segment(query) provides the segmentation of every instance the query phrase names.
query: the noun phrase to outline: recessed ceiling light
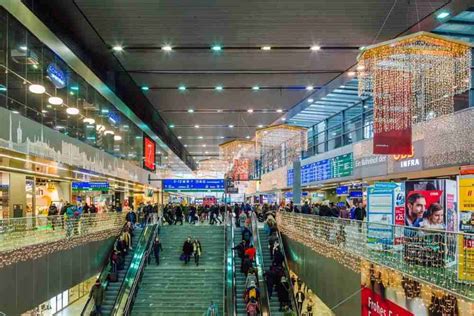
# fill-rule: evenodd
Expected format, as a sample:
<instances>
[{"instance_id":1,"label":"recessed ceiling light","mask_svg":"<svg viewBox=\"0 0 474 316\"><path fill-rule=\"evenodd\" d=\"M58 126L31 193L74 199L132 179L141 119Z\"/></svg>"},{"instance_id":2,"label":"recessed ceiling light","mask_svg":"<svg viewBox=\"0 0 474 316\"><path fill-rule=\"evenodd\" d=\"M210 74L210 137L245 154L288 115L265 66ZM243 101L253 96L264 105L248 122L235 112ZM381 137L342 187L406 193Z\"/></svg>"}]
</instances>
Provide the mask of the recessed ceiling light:
<instances>
[{"instance_id":1,"label":"recessed ceiling light","mask_svg":"<svg viewBox=\"0 0 474 316\"><path fill-rule=\"evenodd\" d=\"M312 46L310 48L311 51L317 51L321 49L321 47L316 45Z\"/></svg>"},{"instance_id":2,"label":"recessed ceiling light","mask_svg":"<svg viewBox=\"0 0 474 316\"><path fill-rule=\"evenodd\" d=\"M206 144L203 144L202 147L206 147Z\"/></svg>"},{"instance_id":3,"label":"recessed ceiling light","mask_svg":"<svg viewBox=\"0 0 474 316\"><path fill-rule=\"evenodd\" d=\"M161 50L166 51L168 52L173 50L173 49L170 45L166 45L164 46L163 47L162 45Z\"/></svg>"},{"instance_id":4,"label":"recessed ceiling light","mask_svg":"<svg viewBox=\"0 0 474 316\"><path fill-rule=\"evenodd\" d=\"M248 113L252 113L255 111L252 109L248 109L247 111Z\"/></svg>"},{"instance_id":5,"label":"recessed ceiling light","mask_svg":"<svg viewBox=\"0 0 474 316\"><path fill-rule=\"evenodd\" d=\"M142 91L148 91L149 89L149 87L147 86L143 86L141 87Z\"/></svg>"},{"instance_id":6,"label":"recessed ceiling light","mask_svg":"<svg viewBox=\"0 0 474 316\"><path fill-rule=\"evenodd\" d=\"M123 46L119 45L116 45L112 47L113 50L117 52L119 52L123 51Z\"/></svg>"},{"instance_id":7,"label":"recessed ceiling light","mask_svg":"<svg viewBox=\"0 0 474 316\"><path fill-rule=\"evenodd\" d=\"M193 113L194 111L194 109L188 109L187 112L189 113Z\"/></svg>"},{"instance_id":8,"label":"recessed ceiling light","mask_svg":"<svg viewBox=\"0 0 474 316\"><path fill-rule=\"evenodd\" d=\"M217 52L222 50L222 47L219 45L215 45L211 47L211 50Z\"/></svg>"},{"instance_id":9,"label":"recessed ceiling light","mask_svg":"<svg viewBox=\"0 0 474 316\"><path fill-rule=\"evenodd\" d=\"M199 128L201 126L197 125L194 125L195 128Z\"/></svg>"},{"instance_id":10,"label":"recessed ceiling light","mask_svg":"<svg viewBox=\"0 0 474 316\"><path fill-rule=\"evenodd\" d=\"M200 136L197 138L202 139L203 139L203 136Z\"/></svg>"},{"instance_id":11,"label":"recessed ceiling light","mask_svg":"<svg viewBox=\"0 0 474 316\"><path fill-rule=\"evenodd\" d=\"M366 68L362 65L358 65L356 69L359 71L363 70Z\"/></svg>"},{"instance_id":12,"label":"recessed ceiling light","mask_svg":"<svg viewBox=\"0 0 474 316\"><path fill-rule=\"evenodd\" d=\"M264 46L260 48L262 49L260 50L265 50L266 51L271 50L271 46Z\"/></svg>"},{"instance_id":13,"label":"recessed ceiling light","mask_svg":"<svg viewBox=\"0 0 474 316\"><path fill-rule=\"evenodd\" d=\"M308 91L310 91L314 90L314 87L312 86L306 86L306 88L304 88Z\"/></svg>"},{"instance_id":14,"label":"recessed ceiling light","mask_svg":"<svg viewBox=\"0 0 474 316\"><path fill-rule=\"evenodd\" d=\"M309 103L311 103L315 100L311 98L306 101Z\"/></svg>"},{"instance_id":15,"label":"recessed ceiling light","mask_svg":"<svg viewBox=\"0 0 474 316\"><path fill-rule=\"evenodd\" d=\"M277 109L276 111L277 113L281 113L284 111L281 109Z\"/></svg>"},{"instance_id":16,"label":"recessed ceiling light","mask_svg":"<svg viewBox=\"0 0 474 316\"><path fill-rule=\"evenodd\" d=\"M48 100L49 103L53 105L61 105L63 103L63 99L59 97L49 97Z\"/></svg>"},{"instance_id":17,"label":"recessed ceiling light","mask_svg":"<svg viewBox=\"0 0 474 316\"><path fill-rule=\"evenodd\" d=\"M352 77L356 75L357 74L353 71L351 71L347 73L348 75L348 76Z\"/></svg>"},{"instance_id":18,"label":"recessed ceiling light","mask_svg":"<svg viewBox=\"0 0 474 316\"><path fill-rule=\"evenodd\" d=\"M235 126L231 124L232 125L228 125L229 128L233 128Z\"/></svg>"},{"instance_id":19,"label":"recessed ceiling light","mask_svg":"<svg viewBox=\"0 0 474 316\"><path fill-rule=\"evenodd\" d=\"M257 91L261 88L258 86L254 86L253 85L252 90Z\"/></svg>"},{"instance_id":20,"label":"recessed ceiling light","mask_svg":"<svg viewBox=\"0 0 474 316\"><path fill-rule=\"evenodd\" d=\"M20 48L19 46L20 50L27 51L28 47L27 49L27 46L20 46Z\"/></svg>"},{"instance_id":21,"label":"recessed ceiling light","mask_svg":"<svg viewBox=\"0 0 474 316\"><path fill-rule=\"evenodd\" d=\"M220 109L219 110L218 108L217 113L222 113L224 111Z\"/></svg>"},{"instance_id":22,"label":"recessed ceiling light","mask_svg":"<svg viewBox=\"0 0 474 316\"><path fill-rule=\"evenodd\" d=\"M443 19L449 16L450 14L450 13L446 11L441 11L443 12L439 12L437 15L438 20L439 19Z\"/></svg>"},{"instance_id":23,"label":"recessed ceiling light","mask_svg":"<svg viewBox=\"0 0 474 316\"><path fill-rule=\"evenodd\" d=\"M182 136L179 136L176 138L181 139L182 139Z\"/></svg>"},{"instance_id":24,"label":"recessed ceiling light","mask_svg":"<svg viewBox=\"0 0 474 316\"><path fill-rule=\"evenodd\" d=\"M183 145L184 147L188 147L188 145L186 144Z\"/></svg>"},{"instance_id":25,"label":"recessed ceiling light","mask_svg":"<svg viewBox=\"0 0 474 316\"><path fill-rule=\"evenodd\" d=\"M223 86L217 86L216 85L215 90L220 91L224 90L223 89Z\"/></svg>"},{"instance_id":26,"label":"recessed ceiling light","mask_svg":"<svg viewBox=\"0 0 474 316\"><path fill-rule=\"evenodd\" d=\"M181 91L185 91L186 90L186 86L182 85L177 88Z\"/></svg>"},{"instance_id":27,"label":"recessed ceiling light","mask_svg":"<svg viewBox=\"0 0 474 316\"><path fill-rule=\"evenodd\" d=\"M246 139L250 139L250 136L248 135L247 134Z\"/></svg>"},{"instance_id":28,"label":"recessed ceiling light","mask_svg":"<svg viewBox=\"0 0 474 316\"><path fill-rule=\"evenodd\" d=\"M223 136L221 136L220 139L225 139L225 137Z\"/></svg>"},{"instance_id":29,"label":"recessed ceiling light","mask_svg":"<svg viewBox=\"0 0 474 316\"><path fill-rule=\"evenodd\" d=\"M170 124L169 126L170 128L174 128L176 126L174 124Z\"/></svg>"},{"instance_id":30,"label":"recessed ceiling light","mask_svg":"<svg viewBox=\"0 0 474 316\"><path fill-rule=\"evenodd\" d=\"M74 107L70 107L66 109L66 113L70 115L75 115L79 114L79 109Z\"/></svg>"},{"instance_id":31,"label":"recessed ceiling light","mask_svg":"<svg viewBox=\"0 0 474 316\"><path fill-rule=\"evenodd\" d=\"M122 140L122 136L118 135L114 135L114 139L115 141L119 141Z\"/></svg>"},{"instance_id":32,"label":"recessed ceiling light","mask_svg":"<svg viewBox=\"0 0 474 316\"><path fill-rule=\"evenodd\" d=\"M256 127L261 128L263 128L263 126L264 125L260 124Z\"/></svg>"},{"instance_id":33,"label":"recessed ceiling light","mask_svg":"<svg viewBox=\"0 0 474 316\"><path fill-rule=\"evenodd\" d=\"M29 91L35 94L41 94L45 93L46 90L44 86L39 84L31 84L29 87Z\"/></svg>"},{"instance_id":34,"label":"recessed ceiling light","mask_svg":"<svg viewBox=\"0 0 474 316\"><path fill-rule=\"evenodd\" d=\"M281 121L286 121L286 118L283 117L282 119L281 117Z\"/></svg>"}]
</instances>

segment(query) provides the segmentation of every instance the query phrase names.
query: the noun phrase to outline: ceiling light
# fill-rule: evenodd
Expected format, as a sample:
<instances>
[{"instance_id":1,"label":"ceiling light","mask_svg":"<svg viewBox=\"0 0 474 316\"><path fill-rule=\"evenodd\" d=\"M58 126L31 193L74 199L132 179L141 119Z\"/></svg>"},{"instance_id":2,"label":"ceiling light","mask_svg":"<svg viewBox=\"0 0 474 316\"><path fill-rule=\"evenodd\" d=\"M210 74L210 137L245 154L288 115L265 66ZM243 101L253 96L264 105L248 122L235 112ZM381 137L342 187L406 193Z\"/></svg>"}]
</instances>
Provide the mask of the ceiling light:
<instances>
[{"instance_id":1,"label":"ceiling light","mask_svg":"<svg viewBox=\"0 0 474 316\"><path fill-rule=\"evenodd\" d=\"M318 51L322 48L320 46L314 45L315 46L311 46L310 49L312 51Z\"/></svg>"},{"instance_id":2,"label":"ceiling light","mask_svg":"<svg viewBox=\"0 0 474 316\"><path fill-rule=\"evenodd\" d=\"M215 45L211 47L211 50L217 52L222 50L222 47L218 45Z\"/></svg>"},{"instance_id":3,"label":"ceiling light","mask_svg":"<svg viewBox=\"0 0 474 316\"><path fill-rule=\"evenodd\" d=\"M176 126L174 124L170 124L169 126L170 128L174 128Z\"/></svg>"},{"instance_id":4,"label":"ceiling light","mask_svg":"<svg viewBox=\"0 0 474 316\"><path fill-rule=\"evenodd\" d=\"M182 85L178 87L178 90L183 91L187 90L186 89L186 86Z\"/></svg>"},{"instance_id":5,"label":"ceiling light","mask_svg":"<svg viewBox=\"0 0 474 316\"><path fill-rule=\"evenodd\" d=\"M79 89L79 86L71 86L70 89L76 91L80 90Z\"/></svg>"},{"instance_id":6,"label":"ceiling light","mask_svg":"<svg viewBox=\"0 0 474 316\"><path fill-rule=\"evenodd\" d=\"M32 66L34 69L38 69L39 68L37 64L33 64Z\"/></svg>"},{"instance_id":7,"label":"ceiling light","mask_svg":"<svg viewBox=\"0 0 474 316\"><path fill-rule=\"evenodd\" d=\"M63 99L59 97L50 97L48 100L49 103L53 105L61 105L63 103Z\"/></svg>"},{"instance_id":8,"label":"ceiling light","mask_svg":"<svg viewBox=\"0 0 474 316\"><path fill-rule=\"evenodd\" d=\"M47 113L49 111L45 110L40 111L43 113Z\"/></svg>"},{"instance_id":9,"label":"ceiling light","mask_svg":"<svg viewBox=\"0 0 474 316\"><path fill-rule=\"evenodd\" d=\"M112 47L113 50L117 52L119 52L123 51L123 46L119 45L116 45Z\"/></svg>"},{"instance_id":10,"label":"ceiling light","mask_svg":"<svg viewBox=\"0 0 474 316\"><path fill-rule=\"evenodd\" d=\"M314 90L314 87L312 86L306 86L306 88L304 88L308 91L310 91Z\"/></svg>"},{"instance_id":11,"label":"ceiling light","mask_svg":"<svg viewBox=\"0 0 474 316\"><path fill-rule=\"evenodd\" d=\"M188 109L187 112L189 113L193 113L194 111L194 109Z\"/></svg>"},{"instance_id":12,"label":"ceiling light","mask_svg":"<svg viewBox=\"0 0 474 316\"><path fill-rule=\"evenodd\" d=\"M281 109L277 109L276 111L277 113L281 113L284 111Z\"/></svg>"},{"instance_id":13,"label":"ceiling light","mask_svg":"<svg viewBox=\"0 0 474 316\"><path fill-rule=\"evenodd\" d=\"M206 146L206 144L204 144L201 146L205 148Z\"/></svg>"},{"instance_id":14,"label":"ceiling light","mask_svg":"<svg viewBox=\"0 0 474 316\"><path fill-rule=\"evenodd\" d=\"M115 141L119 141L122 140L122 136L118 135L114 135L114 139Z\"/></svg>"},{"instance_id":15,"label":"ceiling light","mask_svg":"<svg viewBox=\"0 0 474 316\"><path fill-rule=\"evenodd\" d=\"M104 130L104 135L114 135L114 131L110 130L106 130L105 132Z\"/></svg>"},{"instance_id":16,"label":"ceiling light","mask_svg":"<svg viewBox=\"0 0 474 316\"><path fill-rule=\"evenodd\" d=\"M248 135L247 134L246 139L250 139L250 136Z\"/></svg>"},{"instance_id":17,"label":"ceiling light","mask_svg":"<svg viewBox=\"0 0 474 316\"><path fill-rule=\"evenodd\" d=\"M65 127L60 125L56 125L55 128L55 129L59 130L60 129L65 129Z\"/></svg>"},{"instance_id":18,"label":"ceiling light","mask_svg":"<svg viewBox=\"0 0 474 316\"><path fill-rule=\"evenodd\" d=\"M182 136L179 136L176 138L181 139L182 139Z\"/></svg>"},{"instance_id":19,"label":"ceiling light","mask_svg":"<svg viewBox=\"0 0 474 316\"><path fill-rule=\"evenodd\" d=\"M309 103L311 103L315 100L311 98L306 101Z\"/></svg>"},{"instance_id":20,"label":"ceiling light","mask_svg":"<svg viewBox=\"0 0 474 316\"><path fill-rule=\"evenodd\" d=\"M266 51L271 50L271 46L264 46L260 48L262 49L260 50L265 50Z\"/></svg>"},{"instance_id":21,"label":"ceiling light","mask_svg":"<svg viewBox=\"0 0 474 316\"><path fill-rule=\"evenodd\" d=\"M200 128L200 126L198 125L194 125L195 128Z\"/></svg>"},{"instance_id":22,"label":"ceiling light","mask_svg":"<svg viewBox=\"0 0 474 316\"><path fill-rule=\"evenodd\" d=\"M356 75L357 74L353 71L351 71L347 73L348 75L348 76L352 77Z\"/></svg>"},{"instance_id":23,"label":"ceiling light","mask_svg":"<svg viewBox=\"0 0 474 316\"><path fill-rule=\"evenodd\" d=\"M450 14L450 13L446 11L441 11L443 12L439 12L437 15L438 20L439 19L443 19L449 16Z\"/></svg>"},{"instance_id":24,"label":"ceiling light","mask_svg":"<svg viewBox=\"0 0 474 316\"><path fill-rule=\"evenodd\" d=\"M261 128L263 128L263 126L264 125L260 124L256 127Z\"/></svg>"},{"instance_id":25,"label":"ceiling light","mask_svg":"<svg viewBox=\"0 0 474 316\"><path fill-rule=\"evenodd\" d=\"M215 90L220 91L224 90L223 89L223 86L217 86L216 85Z\"/></svg>"},{"instance_id":26,"label":"ceiling light","mask_svg":"<svg viewBox=\"0 0 474 316\"><path fill-rule=\"evenodd\" d=\"M198 136L199 139L203 139L203 136Z\"/></svg>"},{"instance_id":27,"label":"ceiling light","mask_svg":"<svg viewBox=\"0 0 474 316\"><path fill-rule=\"evenodd\" d=\"M282 119L281 117L281 121L286 121L286 118L283 117Z\"/></svg>"},{"instance_id":28,"label":"ceiling light","mask_svg":"<svg viewBox=\"0 0 474 316\"><path fill-rule=\"evenodd\" d=\"M173 50L173 49L170 45L166 45L162 47L161 46L161 50L166 51L168 52Z\"/></svg>"},{"instance_id":29,"label":"ceiling light","mask_svg":"<svg viewBox=\"0 0 474 316\"><path fill-rule=\"evenodd\" d=\"M76 94L72 91L70 91L70 95L73 95Z\"/></svg>"},{"instance_id":30,"label":"ceiling light","mask_svg":"<svg viewBox=\"0 0 474 316\"><path fill-rule=\"evenodd\" d=\"M229 128L233 128L235 126L231 124L232 125L228 125Z\"/></svg>"},{"instance_id":31,"label":"ceiling light","mask_svg":"<svg viewBox=\"0 0 474 316\"><path fill-rule=\"evenodd\" d=\"M205 151L205 154L208 154L208 151Z\"/></svg>"},{"instance_id":32,"label":"ceiling light","mask_svg":"<svg viewBox=\"0 0 474 316\"><path fill-rule=\"evenodd\" d=\"M225 139L225 137L223 136L221 136L220 139Z\"/></svg>"},{"instance_id":33,"label":"ceiling light","mask_svg":"<svg viewBox=\"0 0 474 316\"><path fill-rule=\"evenodd\" d=\"M247 111L248 113L252 113L255 111L252 109L248 109Z\"/></svg>"},{"instance_id":34,"label":"ceiling light","mask_svg":"<svg viewBox=\"0 0 474 316\"><path fill-rule=\"evenodd\" d=\"M143 91L148 91L149 89L149 87L147 86L142 86L141 89Z\"/></svg>"},{"instance_id":35,"label":"ceiling light","mask_svg":"<svg viewBox=\"0 0 474 316\"><path fill-rule=\"evenodd\" d=\"M222 113L223 112L220 108L219 110L218 108L217 113Z\"/></svg>"},{"instance_id":36,"label":"ceiling light","mask_svg":"<svg viewBox=\"0 0 474 316\"><path fill-rule=\"evenodd\" d=\"M28 47L27 49L27 46L20 46L20 48L19 46L20 50L27 51Z\"/></svg>"},{"instance_id":37,"label":"ceiling light","mask_svg":"<svg viewBox=\"0 0 474 316\"><path fill-rule=\"evenodd\" d=\"M0 84L0 92L3 92L7 91L7 87L3 85Z\"/></svg>"},{"instance_id":38,"label":"ceiling light","mask_svg":"<svg viewBox=\"0 0 474 316\"><path fill-rule=\"evenodd\" d=\"M87 118L87 117L83 119L83 123L89 124L91 125L95 123L95 119L91 118Z\"/></svg>"},{"instance_id":39,"label":"ceiling light","mask_svg":"<svg viewBox=\"0 0 474 316\"><path fill-rule=\"evenodd\" d=\"M258 86L254 86L253 85L252 90L257 91L261 88Z\"/></svg>"},{"instance_id":40,"label":"ceiling light","mask_svg":"<svg viewBox=\"0 0 474 316\"><path fill-rule=\"evenodd\" d=\"M183 145L184 147L188 147L188 145L186 144Z\"/></svg>"},{"instance_id":41,"label":"ceiling light","mask_svg":"<svg viewBox=\"0 0 474 316\"><path fill-rule=\"evenodd\" d=\"M79 114L79 109L74 107L70 107L66 109L66 113L70 115L75 115Z\"/></svg>"},{"instance_id":42,"label":"ceiling light","mask_svg":"<svg viewBox=\"0 0 474 316\"><path fill-rule=\"evenodd\" d=\"M35 84L31 84L29 87L29 91L35 94L41 94L45 93L46 90L44 86L43 85Z\"/></svg>"}]
</instances>

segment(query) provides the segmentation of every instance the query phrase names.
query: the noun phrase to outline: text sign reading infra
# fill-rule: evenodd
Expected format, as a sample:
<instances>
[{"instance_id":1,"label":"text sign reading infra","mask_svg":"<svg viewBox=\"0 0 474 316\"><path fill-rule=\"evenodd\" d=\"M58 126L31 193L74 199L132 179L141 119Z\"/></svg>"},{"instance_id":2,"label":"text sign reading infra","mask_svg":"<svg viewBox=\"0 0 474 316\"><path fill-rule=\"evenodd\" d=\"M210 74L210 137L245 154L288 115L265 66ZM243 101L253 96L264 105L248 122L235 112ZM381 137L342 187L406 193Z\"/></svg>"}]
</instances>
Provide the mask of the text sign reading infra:
<instances>
[{"instance_id":1,"label":"text sign reading infra","mask_svg":"<svg viewBox=\"0 0 474 316\"><path fill-rule=\"evenodd\" d=\"M224 190L224 179L163 179L163 186L164 190L169 191L174 191L178 190L183 191L204 191L208 190L215 191L219 191Z\"/></svg>"}]
</instances>

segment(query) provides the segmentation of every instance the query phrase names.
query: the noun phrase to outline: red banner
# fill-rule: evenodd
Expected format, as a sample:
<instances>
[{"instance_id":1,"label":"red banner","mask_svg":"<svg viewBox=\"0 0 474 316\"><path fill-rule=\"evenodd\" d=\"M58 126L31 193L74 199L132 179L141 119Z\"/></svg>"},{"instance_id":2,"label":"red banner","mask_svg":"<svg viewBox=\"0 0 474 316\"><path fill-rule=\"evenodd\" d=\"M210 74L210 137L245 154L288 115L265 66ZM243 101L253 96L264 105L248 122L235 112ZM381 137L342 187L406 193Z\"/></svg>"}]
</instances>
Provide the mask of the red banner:
<instances>
[{"instance_id":1,"label":"red banner","mask_svg":"<svg viewBox=\"0 0 474 316\"><path fill-rule=\"evenodd\" d=\"M390 155L394 154L407 155L412 155L412 132L411 127L406 129L400 130L394 130L386 131L374 132L373 147L373 153L376 154Z\"/></svg>"},{"instance_id":2,"label":"red banner","mask_svg":"<svg viewBox=\"0 0 474 316\"><path fill-rule=\"evenodd\" d=\"M382 297L374 292L370 289L366 287L362 287L362 294L361 292L362 302L361 306L362 308L362 316L414 316L414 314L398 305Z\"/></svg>"},{"instance_id":3,"label":"red banner","mask_svg":"<svg viewBox=\"0 0 474 316\"><path fill-rule=\"evenodd\" d=\"M156 148L156 145L154 141L150 138L146 136L144 136L144 167L150 171L154 171L155 169Z\"/></svg>"},{"instance_id":4,"label":"red banner","mask_svg":"<svg viewBox=\"0 0 474 316\"><path fill-rule=\"evenodd\" d=\"M232 174L232 180L235 181L248 181L249 179L249 173L250 163L249 159L234 159Z\"/></svg>"}]
</instances>

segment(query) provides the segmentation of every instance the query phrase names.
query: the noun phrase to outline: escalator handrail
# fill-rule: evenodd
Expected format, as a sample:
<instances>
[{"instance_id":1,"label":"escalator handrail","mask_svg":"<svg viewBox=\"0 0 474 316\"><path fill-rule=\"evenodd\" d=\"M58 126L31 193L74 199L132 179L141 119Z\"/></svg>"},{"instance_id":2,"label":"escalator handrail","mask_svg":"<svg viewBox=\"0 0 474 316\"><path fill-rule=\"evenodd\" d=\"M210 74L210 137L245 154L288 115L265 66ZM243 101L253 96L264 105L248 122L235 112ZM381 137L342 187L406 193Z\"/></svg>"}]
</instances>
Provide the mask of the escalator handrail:
<instances>
[{"instance_id":1,"label":"escalator handrail","mask_svg":"<svg viewBox=\"0 0 474 316\"><path fill-rule=\"evenodd\" d=\"M262 316L270 315L270 304L268 294L267 296L268 291L263 273L263 261L262 248L258 232L258 221L256 216L254 212L251 212L252 232L254 240L254 244L257 250L256 259L258 278L260 293L260 311Z\"/></svg>"},{"instance_id":2,"label":"escalator handrail","mask_svg":"<svg viewBox=\"0 0 474 316\"><path fill-rule=\"evenodd\" d=\"M226 218L230 218L230 239L229 237L231 247L227 252L227 265L231 265L231 286L232 290L231 301L229 308L232 308L232 311L229 311L229 315L233 316L237 315L236 284L236 271L234 253L235 243L234 238L235 234L235 230L233 222L233 218L231 214L228 214ZM231 287L229 285L227 288Z\"/></svg>"},{"instance_id":3,"label":"escalator handrail","mask_svg":"<svg viewBox=\"0 0 474 316\"><path fill-rule=\"evenodd\" d=\"M105 288L107 288L108 282L108 276L111 270L112 266L110 261L111 255L114 250L115 245L127 223L125 223L119 233L115 240L111 250L108 254L106 258L107 258L106 264L105 264L100 273L98 278L100 281L101 285ZM95 308L95 302L93 302L93 300L92 296L89 296L89 297L85 304L83 309L82 310L80 315L82 316L86 316L90 314L91 308Z\"/></svg>"},{"instance_id":4,"label":"escalator handrail","mask_svg":"<svg viewBox=\"0 0 474 316\"><path fill-rule=\"evenodd\" d=\"M162 221L162 218L160 218L155 226L150 238L148 239L148 243L146 247L145 253L141 260L139 268L138 268L136 277L135 277L128 297L123 311L123 315L128 315L130 314L134 299L138 291L138 284L141 280L142 274L143 276L145 264L149 261L149 257L151 253L153 246L153 242L159 233Z\"/></svg>"},{"instance_id":5,"label":"escalator handrail","mask_svg":"<svg viewBox=\"0 0 474 316\"><path fill-rule=\"evenodd\" d=\"M289 267L286 255L286 252L283 244L283 240L279 230L277 228L277 233L279 245L280 245L280 249L284 257L285 269L284 268L285 273L285 277L286 277L290 287L290 291L291 293L290 297L293 310L294 311L295 311L298 316L302 316L302 311L299 311L297 307L295 293L294 288L289 271Z\"/></svg>"}]
</instances>

